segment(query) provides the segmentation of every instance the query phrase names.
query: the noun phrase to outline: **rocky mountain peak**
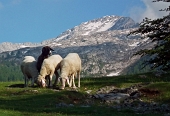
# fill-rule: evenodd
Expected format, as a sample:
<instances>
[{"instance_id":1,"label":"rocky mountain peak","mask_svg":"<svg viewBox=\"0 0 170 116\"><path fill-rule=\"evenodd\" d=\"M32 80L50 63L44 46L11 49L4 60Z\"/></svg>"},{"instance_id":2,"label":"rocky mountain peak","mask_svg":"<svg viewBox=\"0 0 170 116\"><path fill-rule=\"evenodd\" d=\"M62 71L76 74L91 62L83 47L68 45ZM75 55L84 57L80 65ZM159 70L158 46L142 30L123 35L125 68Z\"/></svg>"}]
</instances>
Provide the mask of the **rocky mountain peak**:
<instances>
[{"instance_id":1,"label":"rocky mountain peak","mask_svg":"<svg viewBox=\"0 0 170 116\"><path fill-rule=\"evenodd\" d=\"M106 16L96 19L91 20L86 22L81 23L80 25L76 26L75 27L64 32L60 35L55 38L45 41L42 42L47 44L56 43L58 44L56 45L61 45L60 42L61 41L72 38L78 38L82 37L85 38L92 35L100 35L100 33L102 33L110 31L115 31L115 35L117 32L117 36L119 32L123 33L121 35L125 32L127 34L132 29L138 27L138 24L130 18L128 17L123 17L111 15L112 16ZM85 41L87 40L83 40L81 41Z\"/></svg>"},{"instance_id":2,"label":"rocky mountain peak","mask_svg":"<svg viewBox=\"0 0 170 116\"><path fill-rule=\"evenodd\" d=\"M96 19L84 22L79 25L67 30L60 35L55 38L46 40L40 43L34 44L33 43L13 44L11 42L10 46L16 51L12 51L12 48L5 51L11 51L9 52L5 52L0 54L1 61L5 60L9 60L14 62L17 61L21 61L22 57L28 55L33 55L36 59L41 52L42 46L46 45L51 46L55 50L53 54L60 54L64 58L67 54L71 52L75 52L79 54L82 60L82 75L105 76L111 76L120 74L139 59L139 57L132 57L133 54L138 50L145 47L150 47L150 43L147 39L141 40L139 35L131 36L127 37L130 31L138 27L138 24L134 22L131 18L127 17L123 17L117 16L111 15L113 16L106 16ZM0 44L0 50L2 50L3 45L4 44ZM29 46L29 48L22 48L25 46Z\"/></svg>"}]
</instances>

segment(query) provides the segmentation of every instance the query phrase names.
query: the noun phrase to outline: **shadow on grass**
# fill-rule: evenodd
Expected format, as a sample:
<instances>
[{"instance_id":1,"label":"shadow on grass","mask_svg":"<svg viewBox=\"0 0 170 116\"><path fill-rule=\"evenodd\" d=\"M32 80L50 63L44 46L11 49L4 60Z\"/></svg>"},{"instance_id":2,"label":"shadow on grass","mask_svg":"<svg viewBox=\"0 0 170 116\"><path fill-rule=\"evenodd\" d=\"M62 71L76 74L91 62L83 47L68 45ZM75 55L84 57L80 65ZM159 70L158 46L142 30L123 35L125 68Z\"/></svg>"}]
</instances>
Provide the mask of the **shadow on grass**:
<instances>
[{"instance_id":1,"label":"shadow on grass","mask_svg":"<svg viewBox=\"0 0 170 116\"><path fill-rule=\"evenodd\" d=\"M11 93L11 96L7 96L6 98L0 98L0 109L23 112L21 113L26 114L41 114L43 113L53 115L57 113L65 115L82 115L83 112L83 115L88 115L91 110L93 109L89 108L84 108L79 106L82 104L85 104L85 101L87 96L84 94L80 92L72 91L67 91L65 90L57 92L51 92L51 89L49 93L36 90L39 91L35 93L32 91L27 91L27 94L24 90L23 93L17 94ZM57 107L57 103L58 104L61 103L68 104L68 106L65 106ZM69 106L69 104L74 104L74 106ZM87 112L83 111L85 110L89 110Z\"/></svg>"},{"instance_id":2,"label":"shadow on grass","mask_svg":"<svg viewBox=\"0 0 170 116\"><path fill-rule=\"evenodd\" d=\"M14 88L28 88L23 85L25 84L13 84L5 87ZM28 86L30 88L38 88L38 86L36 85L32 86L34 87Z\"/></svg>"},{"instance_id":3,"label":"shadow on grass","mask_svg":"<svg viewBox=\"0 0 170 116\"><path fill-rule=\"evenodd\" d=\"M16 88L24 88L24 84L13 84L11 85L5 87Z\"/></svg>"}]
</instances>

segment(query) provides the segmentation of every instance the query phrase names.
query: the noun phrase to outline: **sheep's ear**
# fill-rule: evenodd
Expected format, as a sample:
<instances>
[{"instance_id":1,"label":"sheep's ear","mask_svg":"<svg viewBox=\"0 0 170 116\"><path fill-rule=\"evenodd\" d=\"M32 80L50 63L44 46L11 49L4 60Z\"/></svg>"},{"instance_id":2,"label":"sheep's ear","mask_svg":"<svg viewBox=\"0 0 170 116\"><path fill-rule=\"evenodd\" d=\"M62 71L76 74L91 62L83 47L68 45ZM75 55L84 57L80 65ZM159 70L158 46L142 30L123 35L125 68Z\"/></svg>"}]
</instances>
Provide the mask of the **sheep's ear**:
<instances>
[{"instance_id":1,"label":"sheep's ear","mask_svg":"<svg viewBox=\"0 0 170 116\"><path fill-rule=\"evenodd\" d=\"M51 48L50 49L51 51L55 51Z\"/></svg>"}]
</instances>

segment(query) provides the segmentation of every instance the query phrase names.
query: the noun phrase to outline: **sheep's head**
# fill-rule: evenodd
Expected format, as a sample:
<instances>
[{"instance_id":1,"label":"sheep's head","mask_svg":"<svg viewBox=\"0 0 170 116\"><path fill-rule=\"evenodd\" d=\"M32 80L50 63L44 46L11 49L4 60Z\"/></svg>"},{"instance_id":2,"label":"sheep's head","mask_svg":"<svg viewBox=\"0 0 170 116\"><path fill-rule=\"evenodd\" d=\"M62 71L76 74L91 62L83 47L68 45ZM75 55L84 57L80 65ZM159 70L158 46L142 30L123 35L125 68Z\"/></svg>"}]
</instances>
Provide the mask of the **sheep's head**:
<instances>
[{"instance_id":1,"label":"sheep's head","mask_svg":"<svg viewBox=\"0 0 170 116\"><path fill-rule=\"evenodd\" d=\"M37 84L41 87L46 87L47 86L45 81L45 77L44 79L41 75L39 75L37 80Z\"/></svg>"},{"instance_id":2,"label":"sheep's head","mask_svg":"<svg viewBox=\"0 0 170 116\"><path fill-rule=\"evenodd\" d=\"M64 78L60 77L59 76L58 81L62 83L62 87L61 85L60 89L64 89L65 87L65 82L66 84L66 81L70 88L70 85L69 78L67 77Z\"/></svg>"},{"instance_id":3,"label":"sheep's head","mask_svg":"<svg viewBox=\"0 0 170 116\"><path fill-rule=\"evenodd\" d=\"M47 57L52 54L52 50L53 52L54 50L48 46L46 46L42 48L42 55L46 57Z\"/></svg>"}]
</instances>

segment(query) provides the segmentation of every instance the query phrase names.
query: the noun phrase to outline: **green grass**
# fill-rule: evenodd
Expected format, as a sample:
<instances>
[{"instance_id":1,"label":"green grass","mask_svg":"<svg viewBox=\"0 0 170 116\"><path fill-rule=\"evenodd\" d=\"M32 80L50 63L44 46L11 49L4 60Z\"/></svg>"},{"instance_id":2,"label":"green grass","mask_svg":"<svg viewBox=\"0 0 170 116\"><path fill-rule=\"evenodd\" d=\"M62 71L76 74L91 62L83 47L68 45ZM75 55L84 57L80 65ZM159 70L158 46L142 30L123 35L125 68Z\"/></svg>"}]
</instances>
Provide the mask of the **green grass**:
<instances>
[{"instance_id":1,"label":"green grass","mask_svg":"<svg viewBox=\"0 0 170 116\"><path fill-rule=\"evenodd\" d=\"M170 103L170 79L169 74L164 75L161 77L156 77L150 73L146 73L146 78L142 78L138 75L128 75L112 77L105 77L95 78L87 77L81 79L81 88L75 91L67 87L65 90L61 90L45 88L40 88L36 87L32 88L31 87L23 88L23 82L0 82L0 116L37 116L104 116L109 115L118 116L135 116L136 114L130 110L124 109L118 111L112 108L106 104L101 103L99 100L94 100L89 98L87 93L84 91L91 90L93 94L100 88L106 86L115 86L121 88L129 87L129 86L140 83L151 83L143 87L145 89L157 90L161 93L159 95L145 98L147 97L140 98L146 101L152 100L161 103ZM73 104L73 107L56 107L56 104L60 103ZM86 105L89 99L91 104L90 107L81 107L82 105ZM145 114L149 116L153 115L157 115L155 114ZM157 114L158 115L164 115L162 114ZM77 79L76 82L77 85Z\"/></svg>"}]
</instances>

